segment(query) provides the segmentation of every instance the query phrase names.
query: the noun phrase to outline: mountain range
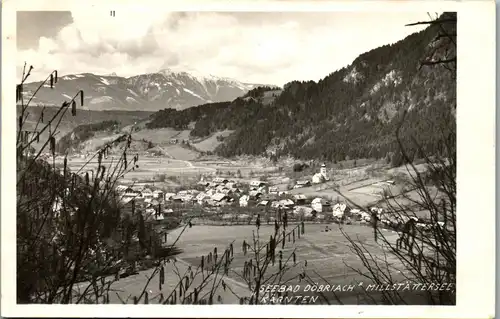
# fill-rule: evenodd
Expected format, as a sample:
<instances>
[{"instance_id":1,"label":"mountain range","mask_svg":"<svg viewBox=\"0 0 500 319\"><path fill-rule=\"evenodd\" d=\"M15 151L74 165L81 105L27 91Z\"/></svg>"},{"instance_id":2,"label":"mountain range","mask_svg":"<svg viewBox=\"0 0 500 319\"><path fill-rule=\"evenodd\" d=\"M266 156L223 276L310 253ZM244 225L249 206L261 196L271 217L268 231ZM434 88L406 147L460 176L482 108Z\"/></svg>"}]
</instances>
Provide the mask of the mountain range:
<instances>
[{"instance_id":1,"label":"mountain range","mask_svg":"<svg viewBox=\"0 0 500 319\"><path fill-rule=\"evenodd\" d=\"M243 83L233 79L209 75L205 76L195 72L175 72L170 69L163 69L155 73L143 74L126 78L114 75L99 75L88 73L66 75L59 77L57 82L51 90L49 83L43 89L38 92L31 103L58 106L64 101L72 98L79 90L83 90L85 94L85 109L94 110L126 110L155 111L167 108L181 109L208 103L232 100L260 85L256 84ZM24 85L24 92L25 98L30 98L42 82L32 82Z\"/></svg>"}]
</instances>

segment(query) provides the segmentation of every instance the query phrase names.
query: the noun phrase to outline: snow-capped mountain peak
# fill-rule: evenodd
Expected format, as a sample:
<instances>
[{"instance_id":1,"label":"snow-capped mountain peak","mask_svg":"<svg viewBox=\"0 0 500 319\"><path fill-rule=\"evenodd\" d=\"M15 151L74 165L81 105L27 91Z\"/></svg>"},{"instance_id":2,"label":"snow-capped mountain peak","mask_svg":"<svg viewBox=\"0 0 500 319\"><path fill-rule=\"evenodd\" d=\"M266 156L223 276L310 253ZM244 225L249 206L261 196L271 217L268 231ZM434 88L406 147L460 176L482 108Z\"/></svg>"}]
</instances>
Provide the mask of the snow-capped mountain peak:
<instances>
[{"instance_id":1,"label":"snow-capped mountain peak","mask_svg":"<svg viewBox=\"0 0 500 319\"><path fill-rule=\"evenodd\" d=\"M107 75L98 75L90 73L72 74L61 76L58 82L53 89L44 88L38 92L33 102L38 104L59 105L80 90L85 92L86 107L96 110L122 109L127 110L148 110L155 111L160 109L171 108L182 109L213 102L231 101L260 85L243 83L233 79L204 74L196 70L172 68L162 68L159 72L137 75L126 78L118 76L114 73ZM40 82L26 84L27 96L36 90Z\"/></svg>"}]
</instances>

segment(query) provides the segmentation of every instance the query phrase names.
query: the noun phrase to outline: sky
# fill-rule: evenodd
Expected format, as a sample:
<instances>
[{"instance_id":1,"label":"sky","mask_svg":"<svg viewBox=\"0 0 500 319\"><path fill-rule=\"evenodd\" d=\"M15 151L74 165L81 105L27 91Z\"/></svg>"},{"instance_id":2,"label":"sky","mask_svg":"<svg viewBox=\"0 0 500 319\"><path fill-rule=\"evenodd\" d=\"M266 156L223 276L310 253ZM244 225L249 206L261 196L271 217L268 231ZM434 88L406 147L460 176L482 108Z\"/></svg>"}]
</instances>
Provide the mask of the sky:
<instances>
[{"instance_id":1,"label":"sky","mask_svg":"<svg viewBox=\"0 0 500 319\"><path fill-rule=\"evenodd\" d=\"M58 70L60 75L88 72L103 75L114 73L125 77L158 71L167 68L177 71L188 71L231 78L250 83L282 85L293 80L319 80L330 73L348 65L360 54L380 46L396 42L415 32L422 30L422 26L409 27L404 24L430 19L427 12L220 12L182 12L146 11L142 12L116 11L114 17L107 11L101 9L76 11L17 11L17 77L21 77L23 64L33 65L31 81L42 80L53 70Z\"/></svg>"}]
</instances>

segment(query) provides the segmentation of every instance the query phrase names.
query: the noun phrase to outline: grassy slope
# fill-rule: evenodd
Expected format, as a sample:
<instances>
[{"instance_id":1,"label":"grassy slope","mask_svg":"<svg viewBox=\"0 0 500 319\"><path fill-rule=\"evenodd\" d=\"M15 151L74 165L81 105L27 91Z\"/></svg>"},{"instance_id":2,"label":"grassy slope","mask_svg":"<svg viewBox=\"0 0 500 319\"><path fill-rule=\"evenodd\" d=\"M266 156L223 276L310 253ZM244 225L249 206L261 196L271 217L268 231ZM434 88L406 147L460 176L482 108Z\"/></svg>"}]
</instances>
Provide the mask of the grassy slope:
<instances>
[{"instance_id":1,"label":"grassy slope","mask_svg":"<svg viewBox=\"0 0 500 319\"><path fill-rule=\"evenodd\" d=\"M224 130L210 135L209 137L198 142L192 145L196 148L201 151L206 152L208 151L213 152L222 142L217 140L217 137L221 137L219 136L225 137L229 136L229 135L234 132L229 130Z\"/></svg>"}]
</instances>

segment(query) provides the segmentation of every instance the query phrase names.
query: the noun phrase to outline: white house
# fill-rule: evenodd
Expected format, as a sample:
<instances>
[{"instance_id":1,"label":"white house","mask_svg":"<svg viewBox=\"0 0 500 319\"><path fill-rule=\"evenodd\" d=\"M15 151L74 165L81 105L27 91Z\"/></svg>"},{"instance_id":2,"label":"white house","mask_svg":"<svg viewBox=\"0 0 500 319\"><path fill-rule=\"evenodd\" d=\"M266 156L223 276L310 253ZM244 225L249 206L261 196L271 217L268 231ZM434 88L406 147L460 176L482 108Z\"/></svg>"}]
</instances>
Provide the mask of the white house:
<instances>
[{"instance_id":1,"label":"white house","mask_svg":"<svg viewBox=\"0 0 500 319\"><path fill-rule=\"evenodd\" d=\"M311 182L307 180L299 180L301 181L297 181L295 186L293 187L295 188L299 188L311 186Z\"/></svg>"},{"instance_id":2,"label":"white house","mask_svg":"<svg viewBox=\"0 0 500 319\"><path fill-rule=\"evenodd\" d=\"M159 214L157 214L154 216L155 220L160 221L165 219L170 215L173 213L173 209L165 209Z\"/></svg>"},{"instance_id":3,"label":"white house","mask_svg":"<svg viewBox=\"0 0 500 319\"><path fill-rule=\"evenodd\" d=\"M206 192L207 195L211 196L217 193L218 192L214 189L208 189Z\"/></svg>"},{"instance_id":4,"label":"white house","mask_svg":"<svg viewBox=\"0 0 500 319\"><path fill-rule=\"evenodd\" d=\"M334 217L336 217L340 218L349 212L350 210L346 204L340 203L338 203L334 205L332 211Z\"/></svg>"},{"instance_id":5,"label":"white house","mask_svg":"<svg viewBox=\"0 0 500 319\"><path fill-rule=\"evenodd\" d=\"M172 201L178 203L182 203L183 201L183 196L179 195L176 195L172 197L171 200Z\"/></svg>"},{"instance_id":6,"label":"white house","mask_svg":"<svg viewBox=\"0 0 500 319\"><path fill-rule=\"evenodd\" d=\"M275 208L276 209L280 207L280 202L278 201L272 201L271 206L271 208Z\"/></svg>"},{"instance_id":7,"label":"white house","mask_svg":"<svg viewBox=\"0 0 500 319\"><path fill-rule=\"evenodd\" d=\"M251 181L250 184L251 187L254 187L258 188L263 187L267 185L267 183L262 181Z\"/></svg>"},{"instance_id":8,"label":"white house","mask_svg":"<svg viewBox=\"0 0 500 319\"><path fill-rule=\"evenodd\" d=\"M224 178L218 177L217 177L213 179L213 182L219 184L224 184L228 182L229 180Z\"/></svg>"},{"instance_id":9,"label":"white house","mask_svg":"<svg viewBox=\"0 0 500 319\"><path fill-rule=\"evenodd\" d=\"M153 198L163 198L164 194L165 193L161 190L156 190L154 191L153 192Z\"/></svg>"},{"instance_id":10,"label":"white house","mask_svg":"<svg viewBox=\"0 0 500 319\"><path fill-rule=\"evenodd\" d=\"M312 217L314 212L313 208L305 206L296 206L294 209L294 213L295 215L299 215L303 214L303 217L309 218L307 217Z\"/></svg>"},{"instance_id":11,"label":"white house","mask_svg":"<svg viewBox=\"0 0 500 319\"><path fill-rule=\"evenodd\" d=\"M146 188L141 191L141 194L144 199L145 198L153 198L153 191L151 189L147 188Z\"/></svg>"},{"instance_id":12,"label":"white house","mask_svg":"<svg viewBox=\"0 0 500 319\"><path fill-rule=\"evenodd\" d=\"M318 198L320 197L316 198L311 202L311 206L315 211L319 213L323 212L327 210L327 208L331 206L330 202L322 198Z\"/></svg>"},{"instance_id":13,"label":"white house","mask_svg":"<svg viewBox=\"0 0 500 319\"><path fill-rule=\"evenodd\" d=\"M306 203L307 197L303 194L297 194L292 196L295 202L295 204L300 205L302 205Z\"/></svg>"},{"instance_id":14,"label":"white house","mask_svg":"<svg viewBox=\"0 0 500 319\"><path fill-rule=\"evenodd\" d=\"M379 218L381 218L384 212L382 208L375 207L371 207L370 210L370 211L372 214L376 214Z\"/></svg>"},{"instance_id":15,"label":"white house","mask_svg":"<svg viewBox=\"0 0 500 319\"><path fill-rule=\"evenodd\" d=\"M124 193L129 189L129 187L125 185L119 185L116 187L116 191L123 194Z\"/></svg>"},{"instance_id":16,"label":"white house","mask_svg":"<svg viewBox=\"0 0 500 319\"><path fill-rule=\"evenodd\" d=\"M362 212L361 210L354 208L356 209L351 209L351 212L350 210L351 215L357 215L361 216Z\"/></svg>"},{"instance_id":17,"label":"white house","mask_svg":"<svg viewBox=\"0 0 500 319\"><path fill-rule=\"evenodd\" d=\"M279 201L279 205L284 208L292 208L295 204L292 200L288 199L284 199Z\"/></svg>"},{"instance_id":18,"label":"white house","mask_svg":"<svg viewBox=\"0 0 500 319\"><path fill-rule=\"evenodd\" d=\"M239 198L239 203L240 207L246 207L248 206L249 196L250 195L244 195Z\"/></svg>"},{"instance_id":19,"label":"white house","mask_svg":"<svg viewBox=\"0 0 500 319\"><path fill-rule=\"evenodd\" d=\"M193 195L189 194L188 194L184 196L183 197L183 201L184 203L188 203L191 202L195 200L195 197Z\"/></svg>"},{"instance_id":20,"label":"white house","mask_svg":"<svg viewBox=\"0 0 500 319\"><path fill-rule=\"evenodd\" d=\"M370 222L371 220L371 215L368 213L363 211L360 213L361 219L362 220L363 220L367 222Z\"/></svg>"},{"instance_id":21,"label":"white house","mask_svg":"<svg viewBox=\"0 0 500 319\"><path fill-rule=\"evenodd\" d=\"M205 193L199 193L196 197L196 202L197 200L198 204L203 205L207 200L211 198L211 195L209 195Z\"/></svg>"},{"instance_id":22,"label":"white house","mask_svg":"<svg viewBox=\"0 0 500 319\"><path fill-rule=\"evenodd\" d=\"M234 182L229 182L225 184L225 187L229 189L232 189L237 187L236 183Z\"/></svg>"},{"instance_id":23,"label":"white house","mask_svg":"<svg viewBox=\"0 0 500 319\"><path fill-rule=\"evenodd\" d=\"M219 202L223 200L227 200L228 198L228 196L226 194L222 193L217 193L215 194L211 197L214 201L215 201Z\"/></svg>"},{"instance_id":24,"label":"white house","mask_svg":"<svg viewBox=\"0 0 500 319\"><path fill-rule=\"evenodd\" d=\"M322 164L320 168L320 172L317 173L313 175L312 179L312 183L315 184L323 183L324 182L329 180L326 169L326 165L324 164Z\"/></svg>"},{"instance_id":25,"label":"white house","mask_svg":"<svg viewBox=\"0 0 500 319\"><path fill-rule=\"evenodd\" d=\"M144 189L145 188L144 185L135 185L131 186L132 189L137 192L142 192Z\"/></svg>"},{"instance_id":26,"label":"white house","mask_svg":"<svg viewBox=\"0 0 500 319\"><path fill-rule=\"evenodd\" d=\"M130 188L127 188L122 196L122 199L136 199L141 198L141 194L140 192L129 187Z\"/></svg>"},{"instance_id":27,"label":"white house","mask_svg":"<svg viewBox=\"0 0 500 319\"><path fill-rule=\"evenodd\" d=\"M176 194L174 193L165 193L164 196L165 200L170 201L171 199L172 201L175 196L176 198Z\"/></svg>"},{"instance_id":28,"label":"white house","mask_svg":"<svg viewBox=\"0 0 500 319\"><path fill-rule=\"evenodd\" d=\"M261 201L256 205L259 206L268 206L270 203L270 201L264 200L262 201Z\"/></svg>"},{"instance_id":29,"label":"white house","mask_svg":"<svg viewBox=\"0 0 500 319\"><path fill-rule=\"evenodd\" d=\"M312 179L312 183L314 184L318 184L322 183L326 181L323 175L319 173L317 173L313 175Z\"/></svg>"}]
</instances>

